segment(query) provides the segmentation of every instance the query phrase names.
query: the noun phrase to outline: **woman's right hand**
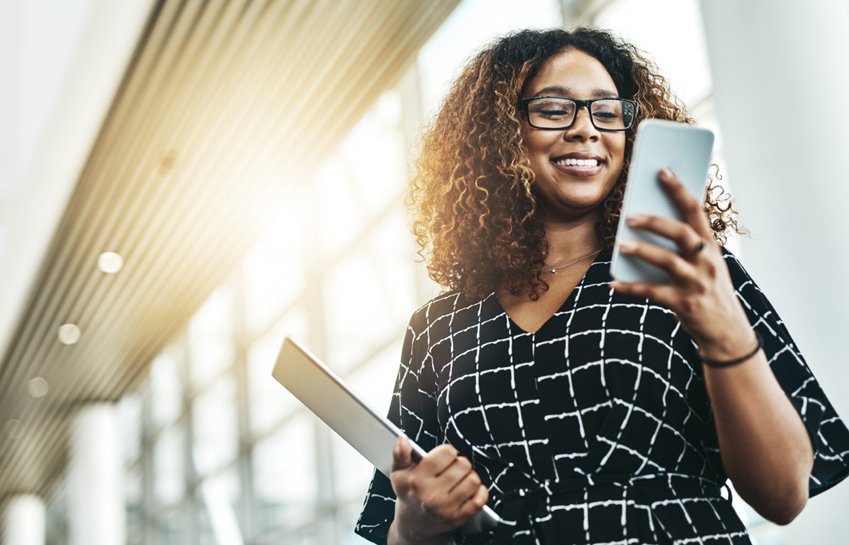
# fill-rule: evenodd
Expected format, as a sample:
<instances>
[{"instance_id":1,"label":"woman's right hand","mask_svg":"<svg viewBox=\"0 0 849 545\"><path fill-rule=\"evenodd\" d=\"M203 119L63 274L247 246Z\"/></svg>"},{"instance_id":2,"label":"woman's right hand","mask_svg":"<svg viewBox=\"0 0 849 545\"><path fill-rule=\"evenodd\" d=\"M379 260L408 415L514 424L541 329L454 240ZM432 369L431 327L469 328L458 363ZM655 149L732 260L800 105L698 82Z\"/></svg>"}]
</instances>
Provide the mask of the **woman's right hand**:
<instances>
[{"instance_id":1,"label":"woman's right hand","mask_svg":"<svg viewBox=\"0 0 849 545\"><path fill-rule=\"evenodd\" d=\"M455 448L447 444L440 445L427 454L420 462L414 463L412 459L412 448L406 437L400 437L393 451L393 462L390 478L396 497L395 517L389 532L389 543L397 545L431 543L444 543L449 540L451 532L465 523L482 510L488 499L488 492L467 458L460 456Z\"/></svg>"}]
</instances>

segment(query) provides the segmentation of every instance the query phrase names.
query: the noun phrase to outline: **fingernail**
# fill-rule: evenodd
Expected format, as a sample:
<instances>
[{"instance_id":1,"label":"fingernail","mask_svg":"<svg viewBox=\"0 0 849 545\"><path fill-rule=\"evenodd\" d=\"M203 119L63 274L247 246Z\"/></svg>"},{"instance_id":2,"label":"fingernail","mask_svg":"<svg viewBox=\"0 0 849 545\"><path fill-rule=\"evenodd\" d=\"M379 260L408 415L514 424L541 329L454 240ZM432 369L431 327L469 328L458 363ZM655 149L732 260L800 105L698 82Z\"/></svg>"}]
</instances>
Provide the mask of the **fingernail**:
<instances>
[{"instance_id":1,"label":"fingernail","mask_svg":"<svg viewBox=\"0 0 849 545\"><path fill-rule=\"evenodd\" d=\"M635 247L635 243L629 240L624 240L620 241L619 246L619 247L621 251L623 251L627 252L633 250Z\"/></svg>"},{"instance_id":2,"label":"fingernail","mask_svg":"<svg viewBox=\"0 0 849 545\"><path fill-rule=\"evenodd\" d=\"M674 173L667 167L663 167L659 172L659 178L661 181L668 182L674 181Z\"/></svg>"},{"instance_id":3,"label":"fingernail","mask_svg":"<svg viewBox=\"0 0 849 545\"><path fill-rule=\"evenodd\" d=\"M632 225L633 226L642 223L646 220L646 215L642 214L635 213L630 215L626 220L628 225Z\"/></svg>"}]
</instances>

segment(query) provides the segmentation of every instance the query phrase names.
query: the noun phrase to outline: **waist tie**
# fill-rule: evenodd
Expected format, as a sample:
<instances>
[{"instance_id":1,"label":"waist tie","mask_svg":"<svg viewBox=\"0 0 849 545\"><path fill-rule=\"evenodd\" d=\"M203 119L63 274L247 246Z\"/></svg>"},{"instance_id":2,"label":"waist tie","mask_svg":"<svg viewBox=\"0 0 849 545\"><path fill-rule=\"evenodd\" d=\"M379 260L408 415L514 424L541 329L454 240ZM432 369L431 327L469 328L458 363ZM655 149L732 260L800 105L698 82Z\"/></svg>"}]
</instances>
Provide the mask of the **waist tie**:
<instances>
[{"instance_id":1,"label":"waist tie","mask_svg":"<svg viewBox=\"0 0 849 545\"><path fill-rule=\"evenodd\" d=\"M498 511L504 522L495 528L492 545L507 545L511 543L514 531L523 513L530 515L531 522L545 545L560 543L554 524L538 524L538 520L550 515L546 503L548 499L559 495L576 492L588 488L605 485L618 485L624 489L626 503L632 487L643 485L671 489L674 497L680 492L686 494L690 491L698 494L722 496L721 491L724 486L728 491L728 499L732 498L728 486L702 477L673 473L660 473L637 476L623 475L600 475L591 477L567 479L553 483L547 483L535 488L513 490L504 494Z\"/></svg>"}]
</instances>

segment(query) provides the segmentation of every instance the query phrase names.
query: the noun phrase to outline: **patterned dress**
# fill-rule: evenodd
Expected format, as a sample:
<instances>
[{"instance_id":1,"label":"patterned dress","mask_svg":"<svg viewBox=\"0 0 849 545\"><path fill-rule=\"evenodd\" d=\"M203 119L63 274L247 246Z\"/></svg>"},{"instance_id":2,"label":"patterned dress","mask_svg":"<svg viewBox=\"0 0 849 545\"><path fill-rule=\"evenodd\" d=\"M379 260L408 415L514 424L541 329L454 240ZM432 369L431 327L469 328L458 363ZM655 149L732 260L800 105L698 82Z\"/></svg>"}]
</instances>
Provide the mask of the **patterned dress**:
<instances>
[{"instance_id":1,"label":"patterned dress","mask_svg":"<svg viewBox=\"0 0 849 545\"><path fill-rule=\"evenodd\" d=\"M562 306L538 331L528 334L511 321L494 294L475 302L454 293L435 298L413 314L407 331L389 417L426 451L447 441L469 458L490 492L489 505L512 525L501 525L493 532L457 538L467 543L564 544L670 544L751 543L731 503L697 348L670 309L615 293L608 287L610 253L601 253ZM761 335L771 369L801 417L814 446L815 462L810 478L810 493L815 495L837 483L849 474L849 431L835 413L771 304L732 254L724 253L738 296L755 330ZM375 473L355 532L376 543L384 543L394 512L394 495L387 477Z\"/></svg>"}]
</instances>

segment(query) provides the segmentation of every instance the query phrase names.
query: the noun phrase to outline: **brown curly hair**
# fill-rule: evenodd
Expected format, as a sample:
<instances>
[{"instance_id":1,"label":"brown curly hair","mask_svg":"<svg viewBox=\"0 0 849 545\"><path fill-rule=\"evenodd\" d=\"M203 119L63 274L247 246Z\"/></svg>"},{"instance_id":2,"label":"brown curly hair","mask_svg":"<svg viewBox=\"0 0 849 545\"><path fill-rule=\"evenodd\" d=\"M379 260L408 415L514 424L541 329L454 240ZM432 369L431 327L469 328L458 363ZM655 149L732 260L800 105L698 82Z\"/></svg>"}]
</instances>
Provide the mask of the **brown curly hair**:
<instances>
[{"instance_id":1,"label":"brown curly hair","mask_svg":"<svg viewBox=\"0 0 849 545\"><path fill-rule=\"evenodd\" d=\"M481 298L500 288L535 299L549 287L540 275L548 253L544 227L533 190L534 175L524 149L518 104L524 84L532 79L550 56L573 47L599 60L610 74L620 94L640 103L636 124L647 117L693 123L683 104L670 91L666 81L642 52L605 31L588 28L569 30L556 29L543 31L527 30L507 35L475 55L454 82L439 111L423 135L407 202L414 214L412 229L432 279L443 286L472 298ZM623 171L603 205L602 219L598 227L607 249L612 248L624 193L624 187L635 131L628 131ZM716 240L724 244L727 229L740 230L730 198L712 176L705 204Z\"/></svg>"}]
</instances>

